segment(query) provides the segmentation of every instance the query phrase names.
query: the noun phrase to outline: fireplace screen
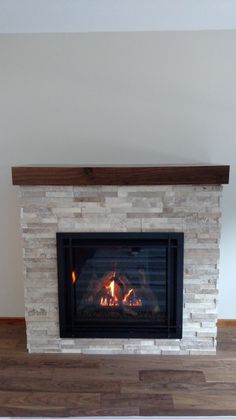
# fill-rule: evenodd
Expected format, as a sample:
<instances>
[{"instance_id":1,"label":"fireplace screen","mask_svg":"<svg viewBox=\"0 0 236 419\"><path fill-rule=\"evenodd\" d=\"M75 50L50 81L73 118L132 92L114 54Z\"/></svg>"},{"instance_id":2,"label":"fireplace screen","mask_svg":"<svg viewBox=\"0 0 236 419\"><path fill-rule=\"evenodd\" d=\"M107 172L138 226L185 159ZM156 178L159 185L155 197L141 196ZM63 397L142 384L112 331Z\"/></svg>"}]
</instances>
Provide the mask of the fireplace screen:
<instances>
[{"instance_id":1,"label":"fireplace screen","mask_svg":"<svg viewBox=\"0 0 236 419\"><path fill-rule=\"evenodd\" d=\"M183 233L57 233L59 291L60 337L143 338L182 338L182 305L183 283Z\"/></svg>"}]
</instances>

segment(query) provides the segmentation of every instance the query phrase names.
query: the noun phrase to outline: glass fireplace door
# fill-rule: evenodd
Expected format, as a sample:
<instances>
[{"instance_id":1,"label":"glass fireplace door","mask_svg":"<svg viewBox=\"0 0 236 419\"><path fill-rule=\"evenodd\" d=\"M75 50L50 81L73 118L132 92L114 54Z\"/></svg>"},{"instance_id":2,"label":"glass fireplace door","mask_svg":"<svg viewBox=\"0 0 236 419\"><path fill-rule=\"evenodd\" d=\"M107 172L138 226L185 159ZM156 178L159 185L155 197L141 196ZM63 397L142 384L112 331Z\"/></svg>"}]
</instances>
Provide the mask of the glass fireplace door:
<instances>
[{"instance_id":1,"label":"glass fireplace door","mask_svg":"<svg viewBox=\"0 0 236 419\"><path fill-rule=\"evenodd\" d=\"M59 295L60 319L60 331L61 337L129 337L146 338L181 337L182 315L183 252L183 233L81 233L57 233L58 253Z\"/></svg>"}]
</instances>

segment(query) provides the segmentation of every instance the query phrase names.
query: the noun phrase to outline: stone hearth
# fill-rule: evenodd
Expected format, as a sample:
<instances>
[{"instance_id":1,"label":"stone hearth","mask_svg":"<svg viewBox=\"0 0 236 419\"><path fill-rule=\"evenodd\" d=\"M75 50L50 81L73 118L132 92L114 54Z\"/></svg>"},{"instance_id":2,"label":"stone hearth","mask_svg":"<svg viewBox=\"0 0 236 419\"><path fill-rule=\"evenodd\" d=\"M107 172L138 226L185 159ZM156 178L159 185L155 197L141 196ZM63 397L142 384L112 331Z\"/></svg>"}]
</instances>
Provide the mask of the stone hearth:
<instances>
[{"instance_id":1,"label":"stone hearth","mask_svg":"<svg viewBox=\"0 0 236 419\"><path fill-rule=\"evenodd\" d=\"M21 222L23 241L24 263L25 309L27 332L27 344L29 352L64 352L118 354L214 354L216 349L216 328L217 314L219 243L220 235L220 200L222 189L221 185L203 186L167 186L144 186L21 186ZM146 339L63 339L59 337L56 243L56 232L184 232L185 238L184 261L184 298L183 321L183 338L174 340Z\"/></svg>"}]
</instances>

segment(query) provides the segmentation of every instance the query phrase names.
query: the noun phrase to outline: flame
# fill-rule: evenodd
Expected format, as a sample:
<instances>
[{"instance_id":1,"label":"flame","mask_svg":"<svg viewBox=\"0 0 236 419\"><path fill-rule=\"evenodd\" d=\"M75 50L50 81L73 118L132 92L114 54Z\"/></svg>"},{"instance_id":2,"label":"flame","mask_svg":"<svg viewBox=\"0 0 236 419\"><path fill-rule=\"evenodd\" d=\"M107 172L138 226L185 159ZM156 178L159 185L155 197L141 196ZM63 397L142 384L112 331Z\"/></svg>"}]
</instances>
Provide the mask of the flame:
<instances>
[{"instance_id":1,"label":"flame","mask_svg":"<svg viewBox=\"0 0 236 419\"><path fill-rule=\"evenodd\" d=\"M72 278L72 283L75 284L76 282L76 272L74 271L72 271L71 280Z\"/></svg>"},{"instance_id":2,"label":"flame","mask_svg":"<svg viewBox=\"0 0 236 419\"><path fill-rule=\"evenodd\" d=\"M128 298L131 294L133 291L134 293L133 289L130 289L126 295L124 296L123 301L125 303L126 303Z\"/></svg>"},{"instance_id":3,"label":"flame","mask_svg":"<svg viewBox=\"0 0 236 419\"><path fill-rule=\"evenodd\" d=\"M113 279L108 286L107 284L105 287L107 289L109 289L110 293L113 298L115 298L115 282Z\"/></svg>"},{"instance_id":4,"label":"flame","mask_svg":"<svg viewBox=\"0 0 236 419\"><path fill-rule=\"evenodd\" d=\"M110 279L109 277L110 282L103 287L108 291L107 295L100 298L100 305L104 307L109 307L122 305L131 306L135 307L142 306L142 302L141 299L137 299L135 296L135 292L133 288L128 290L125 295L121 297L122 293L120 285L117 284L115 280L116 275L115 271L110 274ZM125 288L125 283L121 276L119 279L124 288Z\"/></svg>"},{"instance_id":5,"label":"flame","mask_svg":"<svg viewBox=\"0 0 236 419\"><path fill-rule=\"evenodd\" d=\"M100 305L105 306L107 305L107 298L105 298L101 297L100 304Z\"/></svg>"},{"instance_id":6,"label":"flame","mask_svg":"<svg viewBox=\"0 0 236 419\"><path fill-rule=\"evenodd\" d=\"M118 301L115 300L111 298L109 299L105 297L101 297L100 301L100 305L103 306L109 306L109 307L113 306L117 306L119 305Z\"/></svg>"}]
</instances>

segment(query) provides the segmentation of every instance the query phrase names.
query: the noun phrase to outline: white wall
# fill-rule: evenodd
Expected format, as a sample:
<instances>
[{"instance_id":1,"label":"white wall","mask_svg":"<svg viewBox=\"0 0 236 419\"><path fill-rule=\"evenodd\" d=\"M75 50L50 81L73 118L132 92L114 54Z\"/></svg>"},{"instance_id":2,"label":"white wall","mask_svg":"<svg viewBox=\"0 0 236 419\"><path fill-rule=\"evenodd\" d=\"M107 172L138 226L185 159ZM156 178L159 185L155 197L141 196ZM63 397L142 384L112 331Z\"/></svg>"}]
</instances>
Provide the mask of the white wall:
<instances>
[{"instance_id":1,"label":"white wall","mask_svg":"<svg viewBox=\"0 0 236 419\"><path fill-rule=\"evenodd\" d=\"M102 32L139 31L162 31L185 30L236 30L236 0L111 0L0 0L0 33L49 33Z\"/></svg>"},{"instance_id":2,"label":"white wall","mask_svg":"<svg viewBox=\"0 0 236 419\"><path fill-rule=\"evenodd\" d=\"M220 318L236 318L235 298L236 292L235 270L236 228L236 67L236 32L223 32L116 33L51 35L0 35L0 42L0 266L0 316L20 316L24 314L23 303L23 287L21 270L19 220L17 187L12 187L10 169L12 165L43 164L76 164L80 165L111 164L142 164L189 163L231 164L230 185L224 188L223 209L223 229L221 249L220 296Z\"/></svg>"}]
</instances>

